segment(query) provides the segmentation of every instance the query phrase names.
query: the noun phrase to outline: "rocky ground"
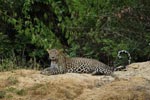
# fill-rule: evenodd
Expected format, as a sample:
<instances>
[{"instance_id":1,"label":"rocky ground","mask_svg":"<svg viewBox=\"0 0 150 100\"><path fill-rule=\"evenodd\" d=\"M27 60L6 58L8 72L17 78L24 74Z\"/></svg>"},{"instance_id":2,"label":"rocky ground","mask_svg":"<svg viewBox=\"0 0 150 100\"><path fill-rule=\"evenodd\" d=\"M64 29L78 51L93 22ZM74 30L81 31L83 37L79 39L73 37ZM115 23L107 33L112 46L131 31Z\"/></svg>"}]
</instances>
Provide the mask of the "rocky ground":
<instances>
[{"instance_id":1,"label":"rocky ground","mask_svg":"<svg viewBox=\"0 0 150 100\"><path fill-rule=\"evenodd\" d=\"M0 100L150 100L150 62L148 61L149 62L135 63L128 65L126 71L118 71L114 73L115 77L109 76L93 76L89 74L82 74L70 73L58 75L54 75L50 76L41 75L39 71L33 70L26 70L24 69L5 72L0 72Z\"/></svg>"}]
</instances>

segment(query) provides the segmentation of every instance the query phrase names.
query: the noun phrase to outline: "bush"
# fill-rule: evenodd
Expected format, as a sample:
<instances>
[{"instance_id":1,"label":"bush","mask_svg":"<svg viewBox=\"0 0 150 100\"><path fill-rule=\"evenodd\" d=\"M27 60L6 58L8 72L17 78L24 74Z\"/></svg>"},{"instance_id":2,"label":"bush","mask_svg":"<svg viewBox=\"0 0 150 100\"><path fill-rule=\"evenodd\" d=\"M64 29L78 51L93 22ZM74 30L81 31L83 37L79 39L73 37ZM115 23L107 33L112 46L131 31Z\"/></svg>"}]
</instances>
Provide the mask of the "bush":
<instances>
[{"instance_id":1,"label":"bush","mask_svg":"<svg viewBox=\"0 0 150 100\"><path fill-rule=\"evenodd\" d=\"M22 59L14 61L13 62L15 66L25 66L30 67L30 60L34 61L33 67L41 66L44 67L49 66L48 55L46 51L47 48L62 48L71 56L79 56L93 58L98 59L112 66L117 57L117 52L123 49L126 50L132 55L132 62L149 60L150 56L149 45L150 41L149 28L150 30L149 19L149 7L150 1L146 0L145 1L137 0L124 0L126 1L118 0L106 0L93 0L95 1L87 0L70 0L72 1L64 0L25 0L10 0L0 1L0 2L0 42L0 59L3 60L11 59L12 57ZM1 63L2 67L4 65Z\"/></svg>"}]
</instances>

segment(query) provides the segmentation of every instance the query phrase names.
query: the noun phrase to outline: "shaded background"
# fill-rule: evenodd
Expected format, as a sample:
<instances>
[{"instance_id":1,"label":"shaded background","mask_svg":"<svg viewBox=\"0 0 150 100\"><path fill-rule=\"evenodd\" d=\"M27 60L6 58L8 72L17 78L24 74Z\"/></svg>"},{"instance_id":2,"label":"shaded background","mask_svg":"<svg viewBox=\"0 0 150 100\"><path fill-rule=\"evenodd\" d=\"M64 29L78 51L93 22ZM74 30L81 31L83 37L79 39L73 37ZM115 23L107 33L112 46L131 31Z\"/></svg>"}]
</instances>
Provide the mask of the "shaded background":
<instances>
[{"instance_id":1,"label":"shaded background","mask_svg":"<svg viewBox=\"0 0 150 100\"><path fill-rule=\"evenodd\" d=\"M50 62L48 59L48 54L46 51L47 48L51 49L52 48L63 49L69 56L73 57L77 56L97 59L111 66L126 65L127 63L127 56L124 54L122 59L118 59L117 56L118 51L122 50L126 50L130 53L132 58L132 62L136 62L149 60L150 56L150 1L148 0L108 0L0 0L0 70L8 70L16 68L41 68L48 67Z\"/></svg>"}]
</instances>

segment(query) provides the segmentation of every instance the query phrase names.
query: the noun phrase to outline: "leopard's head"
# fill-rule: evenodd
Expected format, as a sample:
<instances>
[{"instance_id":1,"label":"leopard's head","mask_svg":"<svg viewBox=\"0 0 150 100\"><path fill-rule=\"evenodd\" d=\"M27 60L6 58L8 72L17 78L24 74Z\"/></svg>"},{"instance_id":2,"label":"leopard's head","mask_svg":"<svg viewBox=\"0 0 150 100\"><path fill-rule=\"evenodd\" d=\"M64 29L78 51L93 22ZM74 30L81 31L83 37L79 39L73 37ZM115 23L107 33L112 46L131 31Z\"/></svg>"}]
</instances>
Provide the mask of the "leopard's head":
<instances>
[{"instance_id":1,"label":"leopard's head","mask_svg":"<svg viewBox=\"0 0 150 100\"><path fill-rule=\"evenodd\" d=\"M47 51L49 55L49 59L53 61L57 61L59 57L60 51L56 49L50 49L52 50L47 49Z\"/></svg>"}]
</instances>

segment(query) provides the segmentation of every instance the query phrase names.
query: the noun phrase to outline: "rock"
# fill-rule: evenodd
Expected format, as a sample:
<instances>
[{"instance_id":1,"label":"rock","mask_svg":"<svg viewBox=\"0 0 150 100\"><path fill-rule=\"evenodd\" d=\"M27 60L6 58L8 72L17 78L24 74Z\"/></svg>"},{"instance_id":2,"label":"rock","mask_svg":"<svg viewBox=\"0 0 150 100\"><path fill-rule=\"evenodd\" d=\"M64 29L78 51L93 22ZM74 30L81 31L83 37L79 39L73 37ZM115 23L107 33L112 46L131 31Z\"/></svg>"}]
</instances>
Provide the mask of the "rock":
<instances>
[{"instance_id":1,"label":"rock","mask_svg":"<svg viewBox=\"0 0 150 100\"><path fill-rule=\"evenodd\" d=\"M135 63L128 65L126 70L128 71L117 71L113 74L120 78L128 79L129 78L136 76L136 77L140 77L150 80L150 61L146 61L148 62L136 63Z\"/></svg>"},{"instance_id":2,"label":"rock","mask_svg":"<svg viewBox=\"0 0 150 100\"><path fill-rule=\"evenodd\" d=\"M75 99L76 100L150 100L150 94L149 96L150 92L150 81L147 80L142 78L134 78L136 77L132 78L128 80L123 79L121 80L113 81L112 83L108 84L105 85L99 88L93 88L92 90L88 91L84 91L80 96Z\"/></svg>"},{"instance_id":3,"label":"rock","mask_svg":"<svg viewBox=\"0 0 150 100\"><path fill-rule=\"evenodd\" d=\"M35 70L26 70L24 69L5 72L0 72L0 90L6 92L6 94L2 100L7 100L9 95L13 95L12 96L10 100L150 100L150 62L148 61L149 62L135 63L128 65L126 71L116 71L114 74L115 77L109 76L93 76L89 74L85 74L69 73L65 74L53 75L48 76L40 74L40 72ZM18 95L19 90L19 94L24 93L24 95ZM13 88L14 90L11 89Z\"/></svg>"}]
</instances>

